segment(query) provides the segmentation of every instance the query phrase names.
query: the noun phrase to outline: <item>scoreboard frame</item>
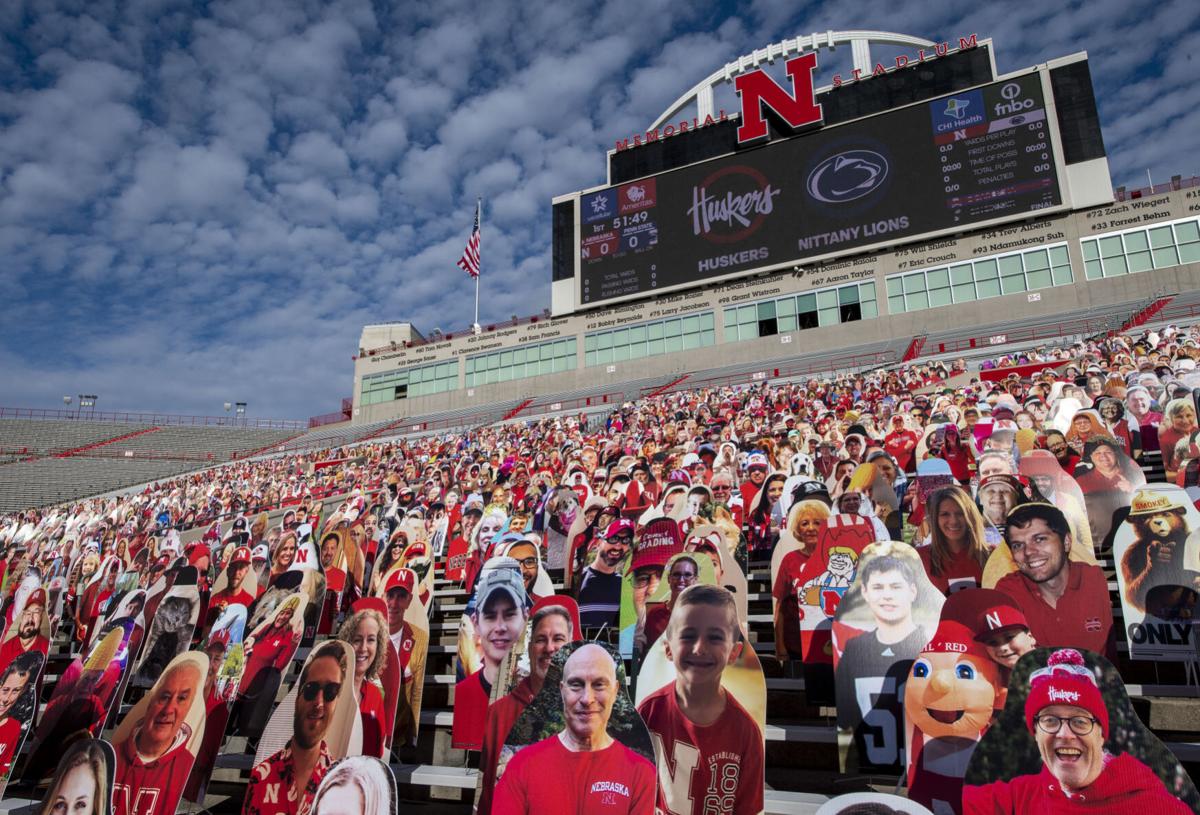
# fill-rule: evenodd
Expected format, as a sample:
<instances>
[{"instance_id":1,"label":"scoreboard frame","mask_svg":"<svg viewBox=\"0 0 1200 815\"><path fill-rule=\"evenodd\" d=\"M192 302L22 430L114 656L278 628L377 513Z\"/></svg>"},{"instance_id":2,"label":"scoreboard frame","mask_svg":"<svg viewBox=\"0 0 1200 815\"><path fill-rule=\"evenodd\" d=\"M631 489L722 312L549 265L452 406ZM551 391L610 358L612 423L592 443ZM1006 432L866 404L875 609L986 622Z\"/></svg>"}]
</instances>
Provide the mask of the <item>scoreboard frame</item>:
<instances>
[{"instance_id":1,"label":"scoreboard frame","mask_svg":"<svg viewBox=\"0 0 1200 815\"><path fill-rule=\"evenodd\" d=\"M1069 168L1065 160L1056 102L1050 82L1050 69L1087 58L1086 53L1080 53L1004 75L998 75L991 81L963 88L931 100L919 101L784 139L775 139L747 150L694 162L636 179L640 181L654 180L710 163L715 170L723 162L734 162L784 141L802 140L821 133L835 133L838 129L915 107L928 106L931 101L969 94L1035 74L1043 96L1050 150L1054 166L1053 173L1060 199L1058 204L1036 209L1023 209L991 218L959 224L946 228L924 231L801 257L799 252L794 256L747 268L601 299L583 302L583 273L581 245L585 223L582 211L582 198L598 192L617 189L617 185L604 184L553 198L554 205L570 202L573 210L571 248L572 275L569 279L556 281L553 287L552 303L554 316L606 308L615 305L708 286L715 286L732 280L800 269L851 256L867 254L907 244L919 243L1023 220L1061 213L1112 201L1106 159L1101 159L1104 185L1089 176L1083 187L1083 201L1074 192ZM1105 192L1098 195L1097 190L1102 186ZM621 186L635 181L629 178Z\"/></svg>"}]
</instances>

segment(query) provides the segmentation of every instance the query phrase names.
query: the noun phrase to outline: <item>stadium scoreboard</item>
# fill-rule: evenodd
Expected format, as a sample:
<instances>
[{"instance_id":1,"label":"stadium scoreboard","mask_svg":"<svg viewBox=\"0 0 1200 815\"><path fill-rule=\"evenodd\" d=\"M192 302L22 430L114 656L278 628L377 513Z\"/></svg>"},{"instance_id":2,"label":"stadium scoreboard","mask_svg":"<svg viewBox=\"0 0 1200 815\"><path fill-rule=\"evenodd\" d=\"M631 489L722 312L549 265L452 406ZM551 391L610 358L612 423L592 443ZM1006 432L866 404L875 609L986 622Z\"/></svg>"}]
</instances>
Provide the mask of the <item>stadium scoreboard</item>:
<instances>
[{"instance_id":1,"label":"stadium scoreboard","mask_svg":"<svg viewBox=\"0 0 1200 815\"><path fill-rule=\"evenodd\" d=\"M573 217L554 218L554 247L574 261L573 311L644 297L739 276L782 269L905 242L909 242L1072 208L1064 180L1061 140L1046 69L1035 70L928 100L629 181L572 195Z\"/></svg>"}]
</instances>

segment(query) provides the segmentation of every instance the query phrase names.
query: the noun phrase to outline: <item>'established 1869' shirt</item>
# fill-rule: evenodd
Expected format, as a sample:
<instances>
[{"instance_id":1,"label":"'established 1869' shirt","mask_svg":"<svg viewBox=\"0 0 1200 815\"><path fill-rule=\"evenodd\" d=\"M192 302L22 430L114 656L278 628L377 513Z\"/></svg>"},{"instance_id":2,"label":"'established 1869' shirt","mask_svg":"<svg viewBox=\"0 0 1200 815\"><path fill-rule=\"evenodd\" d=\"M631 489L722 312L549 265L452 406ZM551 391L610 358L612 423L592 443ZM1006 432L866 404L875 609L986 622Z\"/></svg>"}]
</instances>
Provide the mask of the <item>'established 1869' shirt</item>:
<instances>
[{"instance_id":1,"label":"'established 1869' shirt","mask_svg":"<svg viewBox=\"0 0 1200 815\"><path fill-rule=\"evenodd\" d=\"M727 692L725 710L711 725L694 725L679 708L672 683L645 698L638 708L650 731L656 754L659 776L657 810L668 815L757 815L763 810L764 768L764 745L762 732L748 712Z\"/></svg>"},{"instance_id":2,"label":"'established 1869' shirt","mask_svg":"<svg viewBox=\"0 0 1200 815\"><path fill-rule=\"evenodd\" d=\"M600 751L572 752L562 745L557 734L520 751L511 759L497 787L492 808L493 815L639 815L653 815L655 800L655 768L648 760L616 741Z\"/></svg>"}]
</instances>

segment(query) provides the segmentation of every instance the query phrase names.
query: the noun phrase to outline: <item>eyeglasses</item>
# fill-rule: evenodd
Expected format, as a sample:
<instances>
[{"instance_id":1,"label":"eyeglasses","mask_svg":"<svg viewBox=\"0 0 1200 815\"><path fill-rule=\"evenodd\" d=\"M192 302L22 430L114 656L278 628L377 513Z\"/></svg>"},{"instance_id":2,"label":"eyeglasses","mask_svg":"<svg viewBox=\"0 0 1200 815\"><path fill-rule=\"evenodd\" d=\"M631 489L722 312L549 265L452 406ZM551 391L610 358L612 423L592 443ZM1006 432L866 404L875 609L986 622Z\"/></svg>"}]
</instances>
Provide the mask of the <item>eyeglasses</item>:
<instances>
[{"instance_id":1,"label":"eyeglasses","mask_svg":"<svg viewBox=\"0 0 1200 815\"><path fill-rule=\"evenodd\" d=\"M528 568L532 568L538 565L538 558L535 556L531 556L517 561L522 566Z\"/></svg>"},{"instance_id":2,"label":"eyeglasses","mask_svg":"<svg viewBox=\"0 0 1200 815\"><path fill-rule=\"evenodd\" d=\"M341 684L335 682L321 683L313 681L305 683L300 690L300 694L304 700L310 702L314 701L319 692L322 695L325 702L332 702L337 696L340 691Z\"/></svg>"},{"instance_id":3,"label":"eyeglasses","mask_svg":"<svg viewBox=\"0 0 1200 815\"><path fill-rule=\"evenodd\" d=\"M1036 718L1037 727L1043 732L1052 735L1056 735L1060 732L1061 726L1065 722L1073 734L1080 736L1085 736L1091 733L1098 721L1091 717L1081 715L1069 717L1061 717L1050 714L1043 714Z\"/></svg>"}]
</instances>

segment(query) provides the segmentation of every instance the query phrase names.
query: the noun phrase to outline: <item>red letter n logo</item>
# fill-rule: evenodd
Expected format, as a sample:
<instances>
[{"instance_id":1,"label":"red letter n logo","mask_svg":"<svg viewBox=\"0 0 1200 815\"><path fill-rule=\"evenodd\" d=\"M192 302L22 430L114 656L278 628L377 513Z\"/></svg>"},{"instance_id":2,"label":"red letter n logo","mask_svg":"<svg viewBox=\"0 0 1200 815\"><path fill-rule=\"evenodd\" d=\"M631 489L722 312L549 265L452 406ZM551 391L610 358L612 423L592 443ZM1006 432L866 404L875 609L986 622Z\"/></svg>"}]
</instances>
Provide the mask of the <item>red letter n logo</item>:
<instances>
[{"instance_id":1,"label":"red letter n logo","mask_svg":"<svg viewBox=\"0 0 1200 815\"><path fill-rule=\"evenodd\" d=\"M735 77L735 88L741 99L741 123L737 132L738 144L744 144L768 138L768 130L762 107L767 106L791 128L796 129L823 121L821 106L815 100L813 73L817 65L817 53L813 51L798 55L785 63L786 74L792 78L793 90L791 94L760 69Z\"/></svg>"}]
</instances>

